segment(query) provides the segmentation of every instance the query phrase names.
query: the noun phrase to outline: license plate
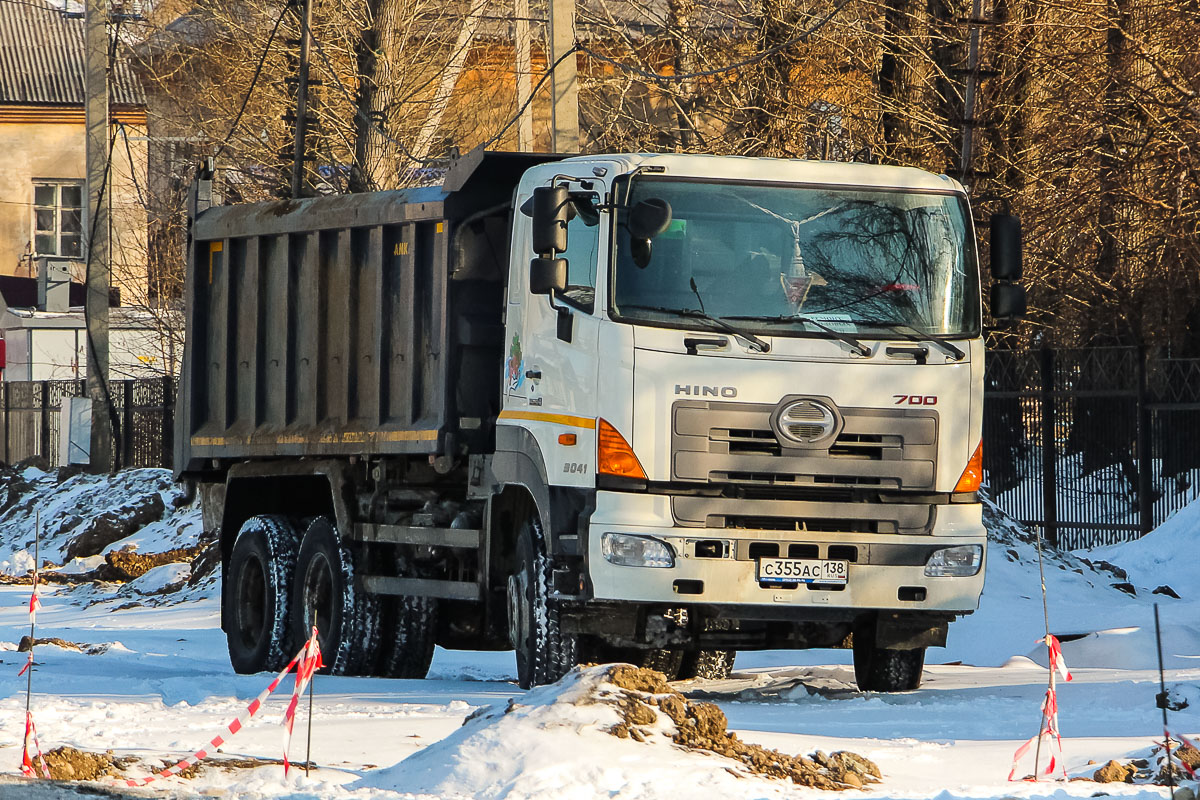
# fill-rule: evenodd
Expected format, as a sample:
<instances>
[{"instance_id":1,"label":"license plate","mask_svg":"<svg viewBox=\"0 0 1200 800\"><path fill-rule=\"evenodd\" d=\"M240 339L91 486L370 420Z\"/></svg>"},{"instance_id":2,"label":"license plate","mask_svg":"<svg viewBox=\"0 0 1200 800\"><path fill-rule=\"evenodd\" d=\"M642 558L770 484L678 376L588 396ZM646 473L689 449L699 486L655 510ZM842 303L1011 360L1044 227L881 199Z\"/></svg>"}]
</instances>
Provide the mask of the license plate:
<instances>
[{"instance_id":1,"label":"license plate","mask_svg":"<svg viewBox=\"0 0 1200 800\"><path fill-rule=\"evenodd\" d=\"M805 559L773 558L761 558L758 563L758 582L775 584L788 583L813 583L846 584L848 576L848 561Z\"/></svg>"}]
</instances>

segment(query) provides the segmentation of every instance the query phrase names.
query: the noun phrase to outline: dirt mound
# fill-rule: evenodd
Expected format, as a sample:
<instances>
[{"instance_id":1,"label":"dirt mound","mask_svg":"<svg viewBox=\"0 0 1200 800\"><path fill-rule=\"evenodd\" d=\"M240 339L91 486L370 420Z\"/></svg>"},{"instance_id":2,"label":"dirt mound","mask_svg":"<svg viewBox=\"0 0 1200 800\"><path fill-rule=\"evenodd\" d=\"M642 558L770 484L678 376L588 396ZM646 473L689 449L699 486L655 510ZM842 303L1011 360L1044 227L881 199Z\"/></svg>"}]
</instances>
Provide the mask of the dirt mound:
<instances>
[{"instance_id":1,"label":"dirt mound","mask_svg":"<svg viewBox=\"0 0 1200 800\"><path fill-rule=\"evenodd\" d=\"M32 646L38 646L51 645L66 649L82 652L88 655L102 655L110 649L110 644L91 644L71 642L57 637L40 637L31 641L30 636L26 635L21 638L17 648L17 652L28 652Z\"/></svg>"},{"instance_id":2,"label":"dirt mound","mask_svg":"<svg viewBox=\"0 0 1200 800\"><path fill-rule=\"evenodd\" d=\"M1165 785L1169 784L1166 751L1160 746L1151 747L1150 758L1136 758L1124 763L1112 759L1094 772L1092 780L1103 783L1114 782ZM1180 766L1181 762L1193 770L1200 772L1200 752L1194 748L1172 740L1171 759L1171 776L1176 785L1191 779L1191 775Z\"/></svg>"},{"instance_id":3,"label":"dirt mound","mask_svg":"<svg viewBox=\"0 0 1200 800\"><path fill-rule=\"evenodd\" d=\"M137 762L136 758L114 758L111 752L103 753L83 751L67 746L62 746L45 753L44 758L52 779L68 781L96 781L111 777L121 777L119 771Z\"/></svg>"},{"instance_id":4,"label":"dirt mound","mask_svg":"<svg viewBox=\"0 0 1200 800\"><path fill-rule=\"evenodd\" d=\"M96 579L123 582L133 580L156 567L171 563L189 563L205 548L198 546L171 549L162 553L142 554L134 550L122 550L106 553L105 558L106 563L95 571Z\"/></svg>"},{"instance_id":5,"label":"dirt mound","mask_svg":"<svg viewBox=\"0 0 1200 800\"><path fill-rule=\"evenodd\" d=\"M645 741L653 735L665 716L674 725L673 742L686 749L713 753L741 762L753 772L776 778L789 779L797 785L832 790L859 788L879 781L881 774L874 762L856 754L843 751L827 755L819 751L808 757L787 755L778 751L743 742L727 729L727 718L718 706L712 703L691 701L670 686L660 672L627 665L613 665L607 670L606 681L621 690L613 696L599 699L614 705L623 719L608 731L616 737Z\"/></svg>"}]
</instances>

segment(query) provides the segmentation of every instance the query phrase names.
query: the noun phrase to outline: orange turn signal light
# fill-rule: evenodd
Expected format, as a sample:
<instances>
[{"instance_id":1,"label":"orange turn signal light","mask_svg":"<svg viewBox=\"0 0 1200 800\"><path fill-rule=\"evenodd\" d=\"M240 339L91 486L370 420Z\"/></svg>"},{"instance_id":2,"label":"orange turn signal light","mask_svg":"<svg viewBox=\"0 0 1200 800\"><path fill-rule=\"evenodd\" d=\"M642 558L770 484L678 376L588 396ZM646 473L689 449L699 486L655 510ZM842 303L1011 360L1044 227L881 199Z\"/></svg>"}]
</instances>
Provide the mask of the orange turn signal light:
<instances>
[{"instance_id":1,"label":"orange turn signal light","mask_svg":"<svg viewBox=\"0 0 1200 800\"><path fill-rule=\"evenodd\" d=\"M577 442L577 438L576 434L570 433L566 433L558 435L558 444L566 446L574 446Z\"/></svg>"},{"instance_id":2,"label":"orange turn signal light","mask_svg":"<svg viewBox=\"0 0 1200 800\"><path fill-rule=\"evenodd\" d=\"M982 442L980 442L968 462L953 492L973 492L978 491L981 485L983 473L982 458Z\"/></svg>"},{"instance_id":3,"label":"orange turn signal light","mask_svg":"<svg viewBox=\"0 0 1200 800\"><path fill-rule=\"evenodd\" d=\"M627 478L646 480L645 471L627 441L612 425L603 419L597 419L597 429L598 473Z\"/></svg>"}]
</instances>

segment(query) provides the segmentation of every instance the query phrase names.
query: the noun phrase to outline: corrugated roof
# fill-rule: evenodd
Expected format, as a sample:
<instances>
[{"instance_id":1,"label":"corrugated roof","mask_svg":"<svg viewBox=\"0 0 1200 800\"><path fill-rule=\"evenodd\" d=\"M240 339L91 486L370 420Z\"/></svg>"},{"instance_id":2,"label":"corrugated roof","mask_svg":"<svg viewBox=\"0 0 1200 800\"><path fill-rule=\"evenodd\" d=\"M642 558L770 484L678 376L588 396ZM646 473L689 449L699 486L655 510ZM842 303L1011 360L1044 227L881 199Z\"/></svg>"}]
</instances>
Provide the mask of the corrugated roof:
<instances>
[{"instance_id":1,"label":"corrugated roof","mask_svg":"<svg viewBox=\"0 0 1200 800\"><path fill-rule=\"evenodd\" d=\"M84 20L79 17L68 17L58 8L41 0L22 0L18 3L0 0L0 104L84 105ZM145 96L140 83L126 61L118 55L110 86L110 103L117 105L145 106Z\"/></svg>"}]
</instances>

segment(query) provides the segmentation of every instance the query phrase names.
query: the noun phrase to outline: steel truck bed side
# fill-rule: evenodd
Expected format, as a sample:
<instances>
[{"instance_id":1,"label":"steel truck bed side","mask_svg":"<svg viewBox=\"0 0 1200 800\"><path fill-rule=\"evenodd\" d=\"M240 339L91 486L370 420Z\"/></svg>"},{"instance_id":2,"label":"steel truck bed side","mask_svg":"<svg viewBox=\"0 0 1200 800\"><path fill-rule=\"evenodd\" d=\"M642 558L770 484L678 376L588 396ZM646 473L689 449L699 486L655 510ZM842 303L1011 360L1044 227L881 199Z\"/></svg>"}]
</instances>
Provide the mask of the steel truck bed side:
<instances>
[{"instance_id":1,"label":"steel truck bed side","mask_svg":"<svg viewBox=\"0 0 1200 800\"><path fill-rule=\"evenodd\" d=\"M435 455L460 448L476 451L489 448L499 400L509 209L515 177L535 159L472 153L448 172L444 186L209 208L195 215L189 248L187 345L180 388L175 471L197 475L215 464L255 458L369 455Z\"/></svg>"}]
</instances>

